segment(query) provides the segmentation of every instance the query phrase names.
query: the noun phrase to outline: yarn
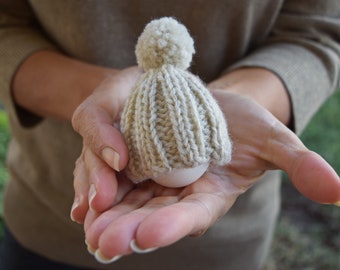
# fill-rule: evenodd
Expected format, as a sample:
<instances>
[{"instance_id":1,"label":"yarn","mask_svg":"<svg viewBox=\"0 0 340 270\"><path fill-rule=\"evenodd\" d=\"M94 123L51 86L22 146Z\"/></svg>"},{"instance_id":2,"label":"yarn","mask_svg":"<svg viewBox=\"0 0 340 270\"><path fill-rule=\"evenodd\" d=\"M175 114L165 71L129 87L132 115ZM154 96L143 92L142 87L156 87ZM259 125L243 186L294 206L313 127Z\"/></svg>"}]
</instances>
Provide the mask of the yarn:
<instances>
[{"instance_id":1,"label":"yarn","mask_svg":"<svg viewBox=\"0 0 340 270\"><path fill-rule=\"evenodd\" d=\"M193 41L185 27L174 19L167 17L152 21L147 25L138 40L136 47L137 62L145 71L132 90L122 113L121 122L121 129L129 150L129 160L126 170L127 175L135 184L148 179L158 180L163 185L171 187L183 186L191 183L202 175L210 163L221 165L227 164L231 158L231 142L228 134L227 125L223 114L215 100L199 78L186 70L189 66L194 52ZM195 170L199 172L192 180L190 175L194 175ZM184 173L180 170L188 170L189 173Z\"/></svg>"},{"instance_id":2,"label":"yarn","mask_svg":"<svg viewBox=\"0 0 340 270\"><path fill-rule=\"evenodd\" d=\"M182 69L187 69L190 65L192 59L192 55L195 53L194 42L187 30L185 26L179 23L173 18L166 17L159 20L151 21L145 28L142 35L139 38L136 47L137 64L145 70L148 70L154 68L159 68L166 64L172 65Z\"/></svg>"}]
</instances>

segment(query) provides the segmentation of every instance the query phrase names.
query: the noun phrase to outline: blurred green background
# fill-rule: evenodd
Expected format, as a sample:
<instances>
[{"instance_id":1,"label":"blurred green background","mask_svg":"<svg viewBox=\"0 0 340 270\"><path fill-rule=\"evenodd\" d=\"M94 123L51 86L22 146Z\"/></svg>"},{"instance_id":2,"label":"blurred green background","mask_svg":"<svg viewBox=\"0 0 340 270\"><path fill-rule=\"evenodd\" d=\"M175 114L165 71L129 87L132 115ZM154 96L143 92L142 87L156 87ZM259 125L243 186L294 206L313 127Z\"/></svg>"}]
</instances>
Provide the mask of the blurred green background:
<instances>
[{"instance_id":1,"label":"blurred green background","mask_svg":"<svg viewBox=\"0 0 340 270\"><path fill-rule=\"evenodd\" d=\"M2 231L1 227L3 222L3 214L2 216L3 211L2 206L3 190L5 183L7 179L7 171L5 165L5 160L7 147L9 140L9 135L10 137L8 126L8 120L5 113L1 110L1 106L0 109L0 240L2 236Z\"/></svg>"},{"instance_id":2,"label":"blurred green background","mask_svg":"<svg viewBox=\"0 0 340 270\"><path fill-rule=\"evenodd\" d=\"M300 269L323 270L333 270L340 269L340 207L328 205L321 205L313 202L301 196L291 185L289 180L283 173L282 194L282 209L277 227L275 232L275 236L270 255L266 266L266 270L296 270ZM302 135L301 138L307 147L315 151L325 158L335 169L340 174L340 159L336 157L340 154L340 91L337 91L326 103L313 119ZM6 115L0 108L0 240L2 235L1 224L2 226L2 203L3 188L7 178L7 171L4 164L9 137L8 121Z\"/></svg>"}]
</instances>

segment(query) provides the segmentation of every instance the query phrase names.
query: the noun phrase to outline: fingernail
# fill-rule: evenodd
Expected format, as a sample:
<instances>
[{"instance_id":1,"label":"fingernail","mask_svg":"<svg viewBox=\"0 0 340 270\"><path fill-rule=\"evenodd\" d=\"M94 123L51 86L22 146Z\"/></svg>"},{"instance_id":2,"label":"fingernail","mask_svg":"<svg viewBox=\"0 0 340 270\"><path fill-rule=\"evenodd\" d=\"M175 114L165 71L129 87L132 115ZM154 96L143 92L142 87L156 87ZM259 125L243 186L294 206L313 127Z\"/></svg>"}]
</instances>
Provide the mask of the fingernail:
<instances>
[{"instance_id":1,"label":"fingernail","mask_svg":"<svg viewBox=\"0 0 340 270\"><path fill-rule=\"evenodd\" d=\"M73 215L74 210L80 205L80 198L78 197L76 197L72 206L70 214L70 217L73 222L77 222Z\"/></svg>"},{"instance_id":2,"label":"fingernail","mask_svg":"<svg viewBox=\"0 0 340 270\"><path fill-rule=\"evenodd\" d=\"M112 149L108 147L107 147L103 149L102 154L102 155L104 159L115 171L119 172L119 161L120 157L118 153Z\"/></svg>"},{"instance_id":3,"label":"fingernail","mask_svg":"<svg viewBox=\"0 0 340 270\"><path fill-rule=\"evenodd\" d=\"M103 255L99 249L96 250L94 255L96 260L100 263L104 264L108 264L112 263L116 261L122 257L122 255L117 255L112 258L108 258Z\"/></svg>"},{"instance_id":4,"label":"fingernail","mask_svg":"<svg viewBox=\"0 0 340 270\"><path fill-rule=\"evenodd\" d=\"M91 184L89 191L89 196L88 194L89 198L89 205L92 209L92 202L96 195L96 188L94 184Z\"/></svg>"},{"instance_id":5,"label":"fingernail","mask_svg":"<svg viewBox=\"0 0 340 270\"><path fill-rule=\"evenodd\" d=\"M96 249L91 246L87 241L85 238L85 243L87 247L88 252L92 255L95 255Z\"/></svg>"},{"instance_id":6,"label":"fingernail","mask_svg":"<svg viewBox=\"0 0 340 270\"><path fill-rule=\"evenodd\" d=\"M199 237L204 235L207 230L205 229L204 229L197 231L197 232L190 235L192 237Z\"/></svg>"},{"instance_id":7,"label":"fingernail","mask_svg":"<svg viewBox=\"0 0 340 270\"><path fill-rule=\"evenodd\" d=\"M149 253L154 251L158 249L159 248L153 248L143 249L138 246L136 242L136 240L132 240L130 243L130 248L135 252L140 254Z\"/></svg>"},{"instance_id":8,"label":"fingernail","mask_svg":"<svg viewBox=\"0 0 340 270\"><path fill-rule=\"evenodd\" d=\"M340 201L337 202L333 204L337 206L340 207Z\"/></svg>"}]
</instances>

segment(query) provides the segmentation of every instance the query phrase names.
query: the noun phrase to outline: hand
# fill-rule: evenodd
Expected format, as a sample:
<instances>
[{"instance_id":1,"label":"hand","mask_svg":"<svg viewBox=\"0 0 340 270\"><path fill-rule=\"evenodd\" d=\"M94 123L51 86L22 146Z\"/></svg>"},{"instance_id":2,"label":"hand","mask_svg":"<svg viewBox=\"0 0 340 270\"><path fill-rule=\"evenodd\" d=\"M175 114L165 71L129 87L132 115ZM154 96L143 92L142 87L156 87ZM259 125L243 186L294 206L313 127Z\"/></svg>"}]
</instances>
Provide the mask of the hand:
<instances>
[{"instance_id":1,"label":"hand","mask_svg":"<svg viewBox=\"0 0 340 270\"><path fill-rule=\"evenodd\" d=\"M119 124L120 118L120 114L131 89L141 74L141 72L137 67L133 67L117 72L115 75L108 77L100 85L75 111L72 118L72 123L74 128L83 138L83 146L82 153L76 163L74 174L74 180L75 198L71 213L71 218L79 223L83 223L86 213L90 207L99 212L106 210L120 196L117 192L117 177L115 171L117 172L124 168L128 159L128 153L126 145L120 131L114 126ZM125 185L128 190L132 184ZM100 196L95 195L100 192ZM120 185L120 190L123 190Z\"/></svg>"},{"instance_id":2,"label":"hand","mask_svg":"<svg viewBox=\"0 0 340 270\"><path fill-rule=\"evenodd\" d=\"M164 188L150 181L136 186L132 189L125 189L120 201L102 214L89 209L85 221L86 238L90 251L95 253L97 259L103 262L111 262L123 255L127 255L133 251L142 252L169 245L188 235L200 235L205 231L230 209L237 197L251 187L268 169L282 169L286 171L299 190L306 196L319 202L328 203L333 203L340 200L340 183L338 175L333 170L321 157L307 149L295 135L270 113L260 105L249 98L224 91L215 90L214 94L227 118L234 151L231 163L223 167L211 166L207 172L196 182L186 187L178 189ZM123 178L118 185L118 191L120 186L125 187L128 179Z\"/></svg>"},{"instance_id":3,"label":"hand","mask_svg":"<svg viewBox=\"0 0 340 270\"><path fill-rule=\"evenodd\" d=\"M298 190L306 197L320 203L336 203L340 201L340 181L339 177L332 167L319 155L307 149L295 134L279 121L270 113L254 102L250 99L230 93L222 91L215 91L215 95L229 119L228 123L231 128L231 135L235 142L232 162L228 167L228 172L233 174L232 178L241 183L237 178L237 174L240 173L249 180L254 176L259 175L266 170L271 169L279 169L285 171ZM233 113L237 113L237 117L233 117ZM253 181L247 181L245 183L250 183Z\"/></svg>"}]
</instances>

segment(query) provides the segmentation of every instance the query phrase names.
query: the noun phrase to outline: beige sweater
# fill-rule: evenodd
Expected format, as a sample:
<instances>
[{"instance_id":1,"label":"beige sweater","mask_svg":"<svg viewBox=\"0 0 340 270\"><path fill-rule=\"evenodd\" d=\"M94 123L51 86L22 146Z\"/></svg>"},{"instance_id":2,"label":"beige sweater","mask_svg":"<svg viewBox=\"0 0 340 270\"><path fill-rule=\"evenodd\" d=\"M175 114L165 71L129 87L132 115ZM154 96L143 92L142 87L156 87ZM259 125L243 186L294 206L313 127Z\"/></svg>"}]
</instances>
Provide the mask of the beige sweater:
<instances>
[{"instance_id":1,"label":"beige sweater","mask_svg":"<svg viewBox=\"0 0 340 270\"><path fill-rule=\"evenodd\" d=\"M264 67L276 73L282 79L290 94L293 107L295 132L300 133L316 110L338 86L340 61L340 0L319 1L303 0L296 1L270 0L174 0L170 1L156 0L141 1L135 0L98 1L36 0L26 1L14 0L0 6L0 99L4 103L10 118L12 138L9 148L7 164L11 176L5 195L5 219L10 229L23 245L50 258L75 264L107 268L98 265L86 252L82 227L70 221L69 214L73 198L72 175L75 160L80 154L82 142L69 123L53 119L42 119L14 105L11 95L11 81L20 63L33 52L48 47L53 47L77 59L109 67L122 68L135 64L134 45L145 24L153 18L164 16L174 16L187 26L195 40L196 52L192 72L198 75L207 83L226 70L239 67L252 66ZM258 204L266 204L270 199L270 195L256 198Z\"/></svg>"}]
</instances>

